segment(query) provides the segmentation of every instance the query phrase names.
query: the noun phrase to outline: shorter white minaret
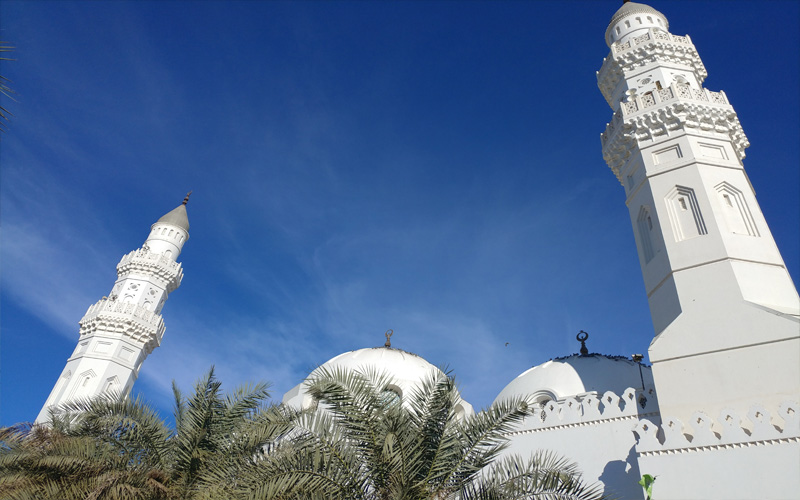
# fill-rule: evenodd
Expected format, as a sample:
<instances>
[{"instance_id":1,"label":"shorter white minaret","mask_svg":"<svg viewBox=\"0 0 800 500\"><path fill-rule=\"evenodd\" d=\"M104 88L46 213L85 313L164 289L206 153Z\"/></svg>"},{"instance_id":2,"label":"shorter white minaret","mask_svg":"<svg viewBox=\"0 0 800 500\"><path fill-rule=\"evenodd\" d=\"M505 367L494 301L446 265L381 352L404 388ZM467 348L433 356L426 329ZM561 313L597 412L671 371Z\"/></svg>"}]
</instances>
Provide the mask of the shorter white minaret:
<instances>
[{"instance_id":1,"label":"shorter white minaret","mask_svg":"<svg viewBox=\"0 0 800 500\"><path fill-rule=\"evenodd\" d=\"M124 256L117 266L118 278L109 296L92 305L80 321L80 337L76 348L36 419L37 424L50 420L50 409L77 398L91 398L106 392L114 392L126 398L138 376L139 370L144 360L161 342L166 328L160 313L169 294L180 286L183 275L181 265L176 260L189 236L189 224L186 209L188 194L182 204L160 218L151 228L150 234L142 247Z\"/></svg>"}]
</instances>

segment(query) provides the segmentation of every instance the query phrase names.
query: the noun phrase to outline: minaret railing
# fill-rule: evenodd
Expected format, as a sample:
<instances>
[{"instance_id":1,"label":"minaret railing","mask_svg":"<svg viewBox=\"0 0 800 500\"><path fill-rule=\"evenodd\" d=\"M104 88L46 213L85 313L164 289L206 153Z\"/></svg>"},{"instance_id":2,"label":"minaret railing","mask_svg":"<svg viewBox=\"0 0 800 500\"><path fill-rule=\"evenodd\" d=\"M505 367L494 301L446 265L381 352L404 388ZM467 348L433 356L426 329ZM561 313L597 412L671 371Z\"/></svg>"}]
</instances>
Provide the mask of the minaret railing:
<instances>
[{"instance_id":1,"label":"minaret railing","mask_svg":"<svg viewBox=\"0 0 800 500\"><path fill-rule=\"evenodd\" d=\"M152 252L146 249L138 249L122 257L117 267L118 276L122 277L128 274L135 273L143 273L151 275L163 281L168 293L172 292L179 286L183 276L183 272L180 263L174 261L164 255Z\"/></svg>"},{"instance_id":2,"label":"minaret railing","mask_svg":"<svg viewBox=\"0 0 800 500\"><path fill-rule=\"evenodd\" d=\"M93 322L100 321L112 327L111 330L121 334L133 340L146 344L154 342L159 343L165 329L163 318L157 313L137 304L118 301L104 298L89 307L86 313L80 322L81 326L81 334L89 333L84 330L91 330Z\"/></svg>"},{"instance_id":3,"label":"minaret railing","mask_svg":"<svg viewBox=\"0 0 800 500\"><path fill-rule=\"evenodd\" d=\"M145 249L138 249L123 256L118 265L118 267L126 265L132 262L137 261L150 264L151 265L156 264L164 267L168 270L177 273L181 265L179 262L176 262L161 254L151 252Z\"/></svg>"},{"instance_id":4,"label":"minaret railing","mask_svg":"<svg viewBox=\"0 0 800 500\"><path fill-rule=\"evenodd\" d=\"M607 124L606 131L601 134L601 138L603 146L617 133L625 119L631 115L673 100L690 101L726 106L730 105L724 91L715 92L702 88L693 88L688 84L673 83L669 87L641 95L632 96L627 102L622 102L619 110L615 112L611 121Z\"/></svg>"},{"instance_id":5,"label":"minaret railing","mask_svg":"<svg viewBox=\"0 0 800 500\"><path fill-rule=\"evenodd\" d=\"M632 48L638 45L654 40L668 41L679 44L689 45L693 45L691 38L687 35L684 36L674 35L668 32L658 29L650 28L647 32L639 36L630 39L624 42L618 41L611 46L612 53L615 54Z\"/></svg>"}]
</instances>

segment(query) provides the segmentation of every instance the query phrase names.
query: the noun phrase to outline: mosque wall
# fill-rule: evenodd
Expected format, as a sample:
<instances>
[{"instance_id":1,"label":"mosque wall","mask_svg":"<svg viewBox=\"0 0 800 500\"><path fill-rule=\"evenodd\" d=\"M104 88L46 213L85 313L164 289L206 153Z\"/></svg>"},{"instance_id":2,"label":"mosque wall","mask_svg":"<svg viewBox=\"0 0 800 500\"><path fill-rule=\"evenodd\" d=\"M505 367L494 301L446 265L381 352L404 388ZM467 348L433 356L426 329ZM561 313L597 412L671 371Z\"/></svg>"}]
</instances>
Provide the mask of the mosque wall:
<instances>
[{"instance_id":1,"label":"mosque wall","mask_svg":"<svg viewBox=\"0 0 800 500\"><path fill-rule=\"evenodd\" d=\"M608 391L603 394L589 393L556 401L548 401L533 408L532 414L514 431L508 434L509 447L504 454L514 454L526 459L541 450L554 452L578 464L586 481L590 483L598 482L603 485L605 493L627 499L643 498L642 489L638 484L641 475L635 452L636 439L632 431L644 417L659 422L658 404L654 389L645 390L629 388L621 394Z\"/></svg>"},{"instance_id":2,"label":"mosque wall","mask_svg":"<svg viewBox=\"0 0 800 500\"><path fill-rule=\"evenodd\" d=\"M760 404L753 405L744 416L732 410L722 411L716 420L702 412L696 412L686 424L675 418L666 418L660 427L643 418L636 427L638 466L641 473L657 476L653 491L657 498L694 498L728 500L762 498L796 498L800 488L800 418L797 402L786 401L772 413Z\"/></svg>"}]
</instances>

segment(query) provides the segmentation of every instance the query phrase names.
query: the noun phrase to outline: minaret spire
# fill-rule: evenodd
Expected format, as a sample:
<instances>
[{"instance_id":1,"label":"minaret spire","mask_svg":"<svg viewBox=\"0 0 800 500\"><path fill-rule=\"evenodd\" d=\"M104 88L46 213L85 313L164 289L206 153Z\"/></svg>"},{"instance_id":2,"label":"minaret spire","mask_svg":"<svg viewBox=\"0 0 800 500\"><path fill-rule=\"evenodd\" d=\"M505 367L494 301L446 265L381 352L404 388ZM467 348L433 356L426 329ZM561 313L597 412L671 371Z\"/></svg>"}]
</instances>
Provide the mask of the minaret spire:
<instances>
[{"instance_id":1,"label":"minaret spire","mask_svg":"<svg viewBox=\"0 0 800 500\"><path fill-rule=\"evenodd\" d=\"M166 328L160 313L169 294L180 286L183 275L181 264L175 261L188 237L189 224L185 206L188 200L188 194L182 204L160 218L151 228L150 234L141 248L124 256L117 266L118 277L109 295L90 307L81 320L78 344L37 418L36 423L49 422L51 409L76 398L90 398L105 393L113 393L126 398L138 376L143 361L161 342Z\"/></svg>"},{"instance_id":2,"label":"minaret spire","mask_svg":"<svg viewBox=\"0 0 800 500\"><path fill-rule=\"evenodd\" d=\"M182 205L186 206L189 200L189 196L190 197L193 191L191 190L190 190L185 197L182 203Z\"/></svg>"}]
</instances>

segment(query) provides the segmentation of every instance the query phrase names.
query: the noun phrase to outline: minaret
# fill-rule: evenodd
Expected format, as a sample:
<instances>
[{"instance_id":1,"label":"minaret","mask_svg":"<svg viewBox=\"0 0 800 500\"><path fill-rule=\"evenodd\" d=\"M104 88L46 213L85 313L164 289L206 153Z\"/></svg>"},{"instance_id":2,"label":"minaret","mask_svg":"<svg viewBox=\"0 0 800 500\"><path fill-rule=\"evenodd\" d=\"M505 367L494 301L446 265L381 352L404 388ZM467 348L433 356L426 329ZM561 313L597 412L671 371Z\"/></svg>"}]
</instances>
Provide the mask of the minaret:
<instances>
[{"instance_id":1,"label":"minaret","mask_svg":"<svg viewBox=\"0 0 800 500\"><path fill-rule=\"evenodd\" d=\"M735 112L724 92L709 91L702 86L707 72L689 36L670 35L666 16L648 6L628 1L614 14L605 34L610 51L597 75L599 88L615 113L602 136L603 157L624 187L656 335L649 349L662 415L687 419L693 411L703 409L715 417L721 408L746 409L754 402L772 405L800 396L800 300L757 202L742 163L748 143Z\"/></svg>"},{"instance_id":2,"label":"minaret","mask_svg":"<svg viewBox=\"0 0 800 500\"><path fill-rule=\"evenodd\" d=\"M182 204L160 218L151 228L150 234L142 247L124 256L117 266L118 277L109 295L90 307L81 320L78 344L36 420L39 424L49 420L49 409L76 398L90 398L105 392L116 392L123 398L130 392L144 360L161 342L166 328L160 313L169 294L180 286L183 275L181 264L176 261L189 235L189 224L186 209L188 194Z\"/></svg>"}]
</instances>

